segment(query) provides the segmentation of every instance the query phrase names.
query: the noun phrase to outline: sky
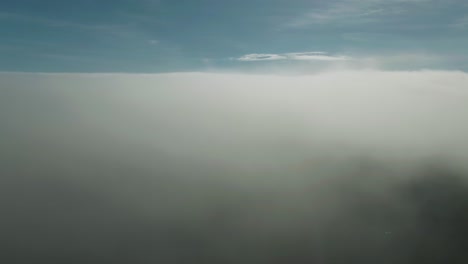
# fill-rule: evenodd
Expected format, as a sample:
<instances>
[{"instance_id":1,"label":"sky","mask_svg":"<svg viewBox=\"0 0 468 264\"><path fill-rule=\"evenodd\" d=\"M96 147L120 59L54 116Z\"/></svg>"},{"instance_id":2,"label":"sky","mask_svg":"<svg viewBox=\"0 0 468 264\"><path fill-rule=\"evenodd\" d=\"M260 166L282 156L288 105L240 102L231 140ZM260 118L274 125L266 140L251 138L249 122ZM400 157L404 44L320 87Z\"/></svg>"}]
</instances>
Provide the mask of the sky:
<instances>
[{"instance_id":1,"label":"sky","mask_svg":"<svg viewBox=\"0 0 468 264\"><path fill-rule=\"evenodd\" d=\"M185 1L179 0L117 0L113 1L27 0L2 0L0 4L0 71L43 72L117 72L148 73L227 70L245 71L283 68L312 70L327 67L378 68L390 70L415 70L419 69L468 70L468 3L463 0L395 0L246 0L230 1L208 0Z\"/></svg>"}]
</instances>

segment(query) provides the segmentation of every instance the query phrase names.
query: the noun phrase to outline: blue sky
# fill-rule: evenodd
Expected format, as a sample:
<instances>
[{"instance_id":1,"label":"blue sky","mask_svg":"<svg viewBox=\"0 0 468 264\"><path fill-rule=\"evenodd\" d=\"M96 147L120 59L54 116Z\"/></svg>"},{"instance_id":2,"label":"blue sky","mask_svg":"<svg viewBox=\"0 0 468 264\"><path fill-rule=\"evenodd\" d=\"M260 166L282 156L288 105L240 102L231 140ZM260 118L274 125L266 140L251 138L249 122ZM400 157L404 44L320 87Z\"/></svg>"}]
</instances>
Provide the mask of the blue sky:
<instances>
[{"instance_id":1,"label":"blue sky","mask_svg":"<svg viewBox=\"0 0 468 264\"><path fill-rule=\"evenodd\" d=\"M1 2L0 17L0 71L64 72L154 72L199 71L214 69L246 69L266 67L342 65L366 67L370 65L391 69L415 69L426 68L468 70L468 2L464 0L325 0L318 1L292 0L243 0L231 1L209 0L188 1L176 0L117 0L109 1L87 0L74 1L62 0L8 0Z\"/></svg>"}]
</instances>

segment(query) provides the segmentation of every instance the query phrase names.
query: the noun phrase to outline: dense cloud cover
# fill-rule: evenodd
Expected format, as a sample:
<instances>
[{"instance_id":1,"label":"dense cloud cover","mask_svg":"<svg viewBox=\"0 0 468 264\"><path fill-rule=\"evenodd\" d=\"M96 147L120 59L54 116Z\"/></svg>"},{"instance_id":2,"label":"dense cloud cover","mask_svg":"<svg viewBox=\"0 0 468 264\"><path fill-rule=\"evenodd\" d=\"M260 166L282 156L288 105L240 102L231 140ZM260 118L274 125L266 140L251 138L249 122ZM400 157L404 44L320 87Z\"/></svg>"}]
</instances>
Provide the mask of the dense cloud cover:
<instances>
[{"instance_id":1,"label":"dense cloud cover","mask_svg":"<svg viewBox=\"0 0 468 264\"><path fill-rule=\"evenodd\" d=\"M0 206L2 213L0 220L0 258L3 263L301 263L466 263L468 239L468 169L466 162L468 155L468 75L460 72L435 72L334 71L301 76L183 73L152 75L105 74L0 74Z\"/></svg>"}]
</instances>

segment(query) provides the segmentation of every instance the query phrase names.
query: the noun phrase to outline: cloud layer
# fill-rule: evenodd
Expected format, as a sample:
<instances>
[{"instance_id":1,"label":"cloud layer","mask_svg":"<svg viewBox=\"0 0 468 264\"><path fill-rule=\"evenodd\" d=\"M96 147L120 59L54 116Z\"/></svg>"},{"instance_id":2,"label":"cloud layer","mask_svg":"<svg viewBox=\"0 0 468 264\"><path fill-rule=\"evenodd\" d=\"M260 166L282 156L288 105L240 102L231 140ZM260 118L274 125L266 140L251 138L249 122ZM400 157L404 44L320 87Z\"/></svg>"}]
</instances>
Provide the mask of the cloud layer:
<instances>
[{"instance_id":1,"label":"cloud layer","mask_svg":"<svg viewBox=\"0 0 468 264\"><path fill-rule=\"evenodd\" d=\"M2 262L7 263L241 263L430 263L462 263L466 258L468 208L467 125L468 74L460 72L423 71L414 72L353 71L331 71L312 75L292 76L200 73L145 74L38 74L0 73L0 189Z\"/></svg>"}]
</instances>

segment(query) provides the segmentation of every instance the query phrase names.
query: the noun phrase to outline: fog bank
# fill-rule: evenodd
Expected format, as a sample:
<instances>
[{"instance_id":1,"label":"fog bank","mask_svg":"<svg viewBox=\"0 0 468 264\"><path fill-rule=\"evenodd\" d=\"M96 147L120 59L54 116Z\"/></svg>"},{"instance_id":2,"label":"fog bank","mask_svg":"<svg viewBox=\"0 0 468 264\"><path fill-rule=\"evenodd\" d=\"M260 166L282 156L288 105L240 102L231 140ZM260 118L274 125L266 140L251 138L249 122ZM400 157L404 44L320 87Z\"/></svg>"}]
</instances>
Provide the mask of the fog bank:
<instances>
[{"instance_id":1,"label":"fog bank","mask_svg":"<svg viewBox=\"0 0 468 264\"><path fill-rule=\"evenodd\" d=\"M147 74L48 74L0 73L0 206L3 212L0 224L4 263L400 263L465 263L464 247L468 242L468 168L466 164L468 157L468 74L461 72L425 71L405 72L367 71L333 71L301 76L197 73Z\"/></svg>"}]
</instances>

